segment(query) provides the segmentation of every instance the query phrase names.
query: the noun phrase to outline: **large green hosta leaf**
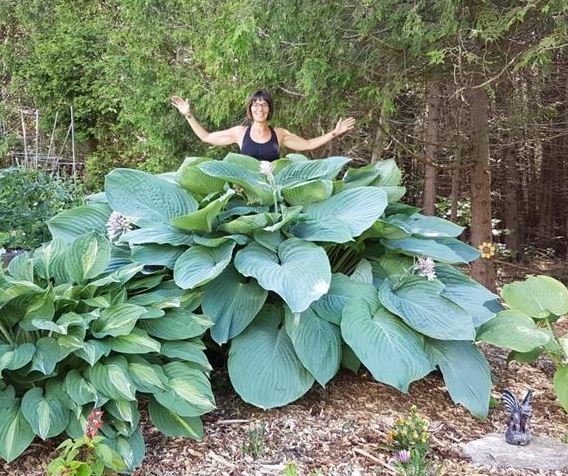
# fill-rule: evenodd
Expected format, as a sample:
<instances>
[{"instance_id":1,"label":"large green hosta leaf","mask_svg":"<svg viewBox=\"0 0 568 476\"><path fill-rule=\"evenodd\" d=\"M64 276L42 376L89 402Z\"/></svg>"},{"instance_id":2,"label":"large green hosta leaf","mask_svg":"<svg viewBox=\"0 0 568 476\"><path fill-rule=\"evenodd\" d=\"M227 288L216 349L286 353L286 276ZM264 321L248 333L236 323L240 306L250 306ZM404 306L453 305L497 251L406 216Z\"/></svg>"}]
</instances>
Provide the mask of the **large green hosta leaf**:
<instances>
[{"instance_id":1,"label":"large green hosta leaf","mask_svg":"<svg viewBox=\"0 0 568 476\"><path fill-rule=\"evenodd\" d=\"M455 403L460 403L470 410L473 414L481 418L487 416L489 405L491 387L490 368L488 362L480 351L471 342L455 341L441 341L427 338L426 349L432 364L439 367L451 397Z\"/></svg>"},{"instance_id":2,"label":"large green hosta leaf","mask_svg":"<svg viewBox=\"0 0 568 476\"><path fill-rule=\"evenodd\" d=\"M174 437L189 437L197 440L201 440L203 436L203 425L200 417L183 417L163 406L158 403L154 398L150 398L148 409L150 418L155 427L161 432L167 436Z\"/></svg>"},{"instance_id":3,"label":"large green hosta leaf","mask_svg":"<svg viewBox=\"0 0 568 476\"><path fill-rule=\"evenodd\" d=\"M356 188L345 190L331 197L324 201L312 204L305 207L305 214L307 219L322 222L326 227L330 228L336 226L340 228L347 227L352 237L356 237L372 225L383 213L387 205L387 198L384 191L375 187L356 187Z\"/></svg>"},{"instance_id":4,"label":"large green hosta leaf","mask_svg":"<svg viewBox=\"0 0 568 476\"><path fill-rule=\"evenodd\" d=\"M166 342L161 345L160 353L163 355L173 359L179 359L187 363L195 364L196 367L208 371L212 369L212 368L204 352L205 346L201 344L201 341L189 341L185 340L183 341L172 341Z\"/></svg>"},{"instance_id":5,"label":"large green hosta leaf","mask_svg":"<svg viewBox=\"0 0 568 476\"><path fill-rule=\"evenodd\" d=\"M135 468L141 464L143 460L145 452L145 447L143 438L140 430L136 430L133 434L127 437L125 436L118 436L112 439L108 438L104 439L103 442L120 455L129 472L133 472Z\"/></svg>"},{"instance_id":6,"label":"large green hosta leaf","mask_svg":"<svg viewBox=\"0 0 568 476\"><path fill-rule=\"evenodd\" d=\"M227 342L245 329L252 321L264 304L268 293L254 281L247 282L233 267L229 265L222 274L205 288L202 306L205 313L212 318L214 324L211 330L211 336L217 343L222 344Z\"/></svg>"},{"instance_id":7,"label":"large green hosta leaf","mask_svg":"<svg viewBox=\"0 0 568 476\"><path fill-rule=\"evenodd\" d=\"M199 195L206 196L210 194L223 191L225 180L212 177L200 170L198 166L199 164L213 160L213 159L206 157L187 157L177 172L177 181L182 187L192 193Z\"/></svg>"},{"instance_id":8,"label":"large green hosta leaf","mask_svg":"<svg viewBox=\"0 0 568 476\"><path fill-rule=\"evenodd\" d=\"M501 347L525 353L545 345L551 340L551 335L546 329L538 329L532 318L518 309L512 309L499 312L495 317L487 322L478 329L477 339Z\"/></svg>"},{"instance_id":9,"label":"large green hosta leaf","mask_svg":"<svg viewBox=\"0 0 568 476\"><path fill-rule=\"evenodd\" d=\"M373 286L357 282L340 273L334 273L332 276L330 289L318 300L311 305L311 309L320 317L336 325L340 325L341 320L344 308L352 299L363 298L371 301L376 299L376 290Z\"/></svg>"},{"instance_id":10,"label":"large green hosta leaf","mask_svg":"<svg viewBox=\"0 0 568 476\"><path fill-rule=\"evenodd\" d=\"M19 456L30 444L35 436L34 432L30 425L26 420L20 407L20 399L15 399L8 407L3 409L0 413L0 457L9 463Z\"/></svg>"},{"instance_id":11,"label":"large green hosta leaf","mask_svg":"<svg viewBox=\"0 0 568 476\"><path fill-rule=\"evenodd\" d=\"M110 259L111 249L109 241L99 234L92 232L84 235L76 239L71 245L67 253L65 260L66 271L73 281L77 283L83 283L85 280L93 278L104 272Z\"/></svg>"},{"instance_id":12,"label":"large green hosta leaf","mask_svg":"<svg viewBox=\"0 0 568 476\"><path fill-rule=\"evenodd\" d=\"M330 221L316 220L308 220L300 222L292 226L290 230L293 235L304 240L318 242L344 243L352 240L352 234L347 224L336 221Z\"/></svg>"},{"instance_id":13,"label":"large green hosta leaf","mask_svg":"<svg viewBox=\"0 0 568 476\"><path fill-rule=\"evenodd\" d=\"M168 225L172 218L190 213L197 209L197 203L190 194L176 184L142 171L127 169L115 169L105 178L105 190L109 203L113 209L125 216L141 227L154 227L159 224Z\"/></svg>"},{"instance_id":14,"label":"large green hosta leaf","mask_svg":"<svg viewBox=\"0 0 568 476\"><path fill-rule=\"evenodd\" d=\"M33 359L36 349L33 343L25 343L17 346L7 345L0 345L0 373L4 370L16 370L25 366Z\"/></svg>"},{"instance_id":15,"label":"large green hosta leaf","mask_svg":"<svg viewBox=\"0 0 568 476\"><path fill-rule=\"evenodd\" d=\"M502 295L505 301L510 307L521 310L530 316L536 318L546 318L551 314L557 316L561 316L568 313L568 289L560 282L548 276L532 276L523 281L507 284L503 286Z\"/></svg>"},{"instance_id":16,"label":"large green hosta leaf","mask_svg":"<svg viewBox=\"0 0 568 476\"><path fill-rule=\"evenodd\" d=\"M291 205L308 205L308 204L322 201L328 198L332 195L333 187L331 180L322 180L320 179L296 184L282 188L281 192L284 199Z\"/></svg>"},{"instance_id":17,"label":"large green hosta leaf","mask_svg":"<svg viewBox=\"0 0 568 476\"><path fill-rule=\"evenodd\" d=\"M30 370L34 371L38 371L46 375L52 374L57 364L60 350L57 341L52 337L41 337L35 342L36 350L32 360L32 365Z\"/></svg>"},{"instance_id":18,"label":"large green hosta leaf","mask_svg":"<svg viewBox=\"0 0 568 476\"><path fill-rule=\"evenodd\" d=\"M172 362L162 366L168 378L168 390L155 392L153 397L163 406L183 417L196 417L212 410L215 408L214 400L209 381L205 374L200 370L192 368L187 364L183 362Z\"/></svg>"},{"instance_id":19,"label":"large green hosta leaf","mask_svg":"<svg viewBox=\"0 0 568 476\"><path fill-rule=\"evenodd\" d=\"M82 206L63 211L47 221L48 227L53 239L59 239L67 243L70 243L83 234L94 231L102 234L106 234L106 225L112 210L106 205L102 204L88 206Z\"/></svg>"},{"instance_id":20,"label":"large green hosta leaf","mask_svg":"<svg viewBox=\"0 0 568 476\"><path fill-rule=\"evenodd\" d=\"M385 220L392 225L399 227L409 234L417 235L428 238L457 237L463 232L464 228L445 219L433 216L426 216L418 213L413 215L399 214L389 216Z\"/></svg>"},{"instance_id":21,"label":"large green hosta leaf","mask_svg":"<svg viewBox=\"0 0 568 476\"><path fill-rule=\"evenodd\" d=\"M229 189L224 195L209 203L204 207L187 215L177 217L171 220L171 224L186 231L203 232L210 233L213 229L213 224L220 212L227 202L236 191Z\"/></svg>"},{"instance_id":22,"label":"large green hosta leaf","mask_svg":"<svg viewBox=\"0 0 568 476\"><path fill-rule=\"evenodd\" d=\"M165 244L174 246L187 245L192 244L193 240L192 235L187 234L175 228L167 226L157 226L155 227L149 227L132 230L125 233L120 236L119 241L132 244L146 244L150 243L155 244Z\"/></svg>"},{"instance_id":23,"label":"large green hosta leaf","mask_svg":"<svg viewBox=\"0 0 568 476\"><path fill-rule=\"evenodd\" d=\"M280 214L274 213L264 213L241 216L229 222L225 223L218 227L218 230L236 234L251 234L258 230L274 224L280 218Z\"/></svg>"},{"instance_id":24,"label":"large green hosta leaf","mask_svg":"<svg viewBox=\"0 0 568 476\"><path fill-rule=\"evenodd\" d=\"M233 184L237 184L244 190L249 202L257 202L263 204L271 204L273 201L273 191L270 185L268 184L264 175L260 173L259 162L256 162L256 170L252 170L250 167L246 167L241 164L229 162L225 161L211 161L202 163L198 167L201 171L210 176L215 178L222 179Z\"/></svg>"},{"instance_id":25,"label":"large green hosta leaf","mask_svg":"<svg viewBox=\"0 0 568 476\"><path fill-rule=\"evenodd\" d=\"M291 163L276 174L275 179L276 183L281 186L287 186L319 179L333 180L343 167L351 160L346 157L341 157L330 157L325 159L309 161L298 161Z\"/></svg>"},{"instance_id":26,"label":"large green hosta leaf","mask_svg":"<svg viewBox=\"0 0 568 476\"><path fill-rule=\"evenodd\" d=\"M379 174L379 177L373 181L372 185L377 186L396 186L400 185L402 176L401 172L396 163L393 159L387 159L378 162L374 165Z\"/></svg>"},{"instance_id":27,"label":"large green hosta leaf","mask_svg":"<svg viewBox=\"0 0 568 476\"><path fill-rule=\"evenodd\" d=\"M177 260L187 249L187 247L155 244L146 244L132 247L131 256L133 262L149 266L162 266L173 269Z\"/></svg>"},{"instance_id":28,"label":"large green hosta leaf","mask_svg":"<svg viewBox=\"0 0 568 476\"><path fill-rule=\"evenodd\" d=\"M242 333L233 339L229 353L228 366L229 376L233 386L242 399L247 402L263 408L272 408L285 405L299 398L309 390L314 382L314 377L304 367L296 354L293 344L283 325L283 312L281 308L271 305L266 305L249 327Z\"/></svg>"},{"instance_id":29,"label":"large green hosta leaf","mask_svg":"<svg viewBox=\"0 0 568 476\"><path fill-rule=\"evenodd\" d=\"M432 366L424 349L424 340L422 336L406 325L397 317L386 310L376 298L372 301L359 298L352 301L345 307L341 324L341 332L343 337L359 359L371 372L376 380L391 385L403 392L407 392L410 383L423 377L432 370Z\"/></svg>"},{"instance_id":30,"label":"large green hosta leaf","mask_svg":"<svg viewBox=\"0 0 568 476\"><path fill-rule=\"evenodd\" d=\"M138 326L151 335L166 340L173 340L186 339L202 335L212 324L212 323L206 316L195 314L185 309L175 309L166 311L165 316L154 319L146 319L139 322Z\"/></svg>"},{"instance_id":31,"label":"large green hosta leaf","mask_svg":"<svg viewBox=\"0 0 568 476\"><path fill-rule=\"evenodd\" d=\"M451 264L460 263L468 263L479 258L479 251L463 242L453 238L423 238L413 236L403 239L384 239L380 242L389 249L396 250L406 254L428 256L439 262Z\"/></svg>"},{"instance_id":32,"label":"large green hosta leaf","mask_svg":"<svg viewBox=\"0 0 568 476\"><path fill-rule=\"evenodd\" d=\"M207 283L222 273L231 260L235 242L231 241L222 244L215 248L203 246L194 246L182 254L177 260L174 267L174 279L177 285L183 289L191 289Z\"/></svg>"},{"instance_id":33,"label":"large green hosta leaf","mask_svg":"<svg viewBox=\"0 0 568 476\"><path fill-rule=\"evenodd\" d=\"M307 309L309 305L328 291L331 279L331 271L327 255L323 249L311 243L296 238L292 238L283 242L279 247L277 254L254 242L248 245L237 253L235 257L235 267L242 275L254 277L264 289L274 291L282 297L293 312L301 312Z\"/></svg>"},{"instance_id":34,"label":"large green hosta leaf","mask_svg":"<svg viewBox=\"0 0 568 476\"><path fill-rule=\"evenodd\" d=\"M287 308L285 319L285 328L292 341L295 351L303 365L313 376L323 386L334 377L340 366L342 353L341 348L342 341L339 327L321 318L313 311L309 309L299 314L292 314Z\"/></svg>"},{"instance_id":35,"label":"large green hosta leaf","mask_svg":"<svg viewBox=\"0 0 568 476\"><path fill-rule=\"evenodd\" d=\"M478 327L492 318L495 314L503 309L498 297L480 284L464 275L458 270L450 266L444 265L437 265L436 270L437 278L445 285L442 295L454 302L467 311L472 317L474 327Z\"/></svg>"},{"instance_id":36,"label":"large green hosta leaf","mask_svg":"<svg viewBox=\"0 0 568 476\"><path fill-rule=\"evenodd\" d=\"M441 295L444 288L442 283L411 275L395 287L389 280L385 280L380 288L380 301L389 311L401 317L409 326L425 335L442 340L472 340L476 337L471 316L459 306Z\"/></svg>"},{"instance_id":37,"label":"large green hosta leaf","mask_svg":"<svg viewBox=\"0 0 568 476\"><path fill-rule=\"evenodd\" d=\"M64 431L69 421L69 410L63 407L63 405L56 399L44 397L42 388L36 387L27 391L22 398L21 407L21 411L35 433L44 440L58 435Z\"/></svg>"}]
</instances>

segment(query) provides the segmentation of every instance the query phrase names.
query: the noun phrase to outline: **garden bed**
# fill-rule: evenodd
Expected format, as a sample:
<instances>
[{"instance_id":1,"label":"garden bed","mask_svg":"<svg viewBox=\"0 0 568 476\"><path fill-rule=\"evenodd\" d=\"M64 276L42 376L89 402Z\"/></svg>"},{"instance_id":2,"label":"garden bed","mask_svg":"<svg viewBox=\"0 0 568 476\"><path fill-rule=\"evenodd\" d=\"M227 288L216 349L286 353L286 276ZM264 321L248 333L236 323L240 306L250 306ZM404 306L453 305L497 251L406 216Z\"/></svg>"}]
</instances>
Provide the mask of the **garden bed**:
<instances>
[{"instance_id":1,"label":"garden bed","mask_svg":"<svg viewBox=\"0 0 568 476\"><path fill-rule=\"evenodd\" d=\"M476 419L465 409L452 403L440 375L434 374L411 385L409 394L405 395L372 379L365 371L356 375L344 370L325 389L315 387L299 401L280 409L263 411L245 403L233 392L225 371L215 371L212 377L218 407L216 411L204 417L205 437L201 442L166 437L153 428L144 416L142 426L148 452L142 465L134 476L229 475L282 475L286 463L295 463L299 475L308 475L310 471L323 475L356 475L393 474L392 453L385 449L386 433L395 418L405 415L413 403L430 421L432 455L435 462L443 464L446 475L554 475L560 472L496 469L470 464L461 454L462 444L492 432L504 432L505 411L499 406L491 411L486 421ZM533 428L535 434L561 440L568 429L566 414L555 401L551 381L554 367L543 357L533 366L511 363L507 368L505 352L485 347L495 378L494 394L507 386L520 396L529 387L535 390ZM38 440L13 464L0 463L0 475L21 476L43 475L48 459L54 456L56 441L45 443Z\"/></svg>"}]
</instances>

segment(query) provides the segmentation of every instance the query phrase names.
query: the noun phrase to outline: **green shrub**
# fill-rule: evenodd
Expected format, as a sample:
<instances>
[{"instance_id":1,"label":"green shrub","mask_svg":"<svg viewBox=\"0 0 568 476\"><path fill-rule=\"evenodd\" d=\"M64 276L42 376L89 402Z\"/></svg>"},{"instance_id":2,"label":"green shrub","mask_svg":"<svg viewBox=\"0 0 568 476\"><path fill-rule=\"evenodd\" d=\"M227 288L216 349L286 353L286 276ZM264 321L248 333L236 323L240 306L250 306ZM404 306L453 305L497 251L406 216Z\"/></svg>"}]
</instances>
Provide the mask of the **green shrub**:
<instances>
[{"instance_id":1,"label":"green shrub","mask_svg":"<svg viewBox=\"0 0 568 476\"><path fill-rule=\"evenodd\" d=\"M55 178L40 170L27 169L22 167L11 167L0 170L0 247L29 249L34 248L49 240L50 236L45 222L62 210L77 205L82 195L80 188L75 186L71 180Z\"/></svg>"},{"instance_id":2,"label":"green shrub","mask_svg":"<svg viewBox=\"0 0 568 476\"><path fill-rule=\"evenodd\" d=\"M138 170L116 169L105 178L105 193L95 196L96 202L106 202L113 211L113 235L118 244L127 245L133 262L170 268L177 287L203 293L202 312L214 320L209 335L219 345L229 344L228 371L233 386L243 400L265 409L288 404L305 394L316 381L325 386L342 365L355 370L362 362L378 380L406 392L410 384L439 367L451 397L479 416L487 415L491 384L489 364L474 344L476 329L502 309L497 297L452 266L478 259L479 252L456 238L464 229L441 218L422 216L417 209L398 202L406 190L400 185L401 173L392 159L347 171L341 180L336 177L350 160L340 156L311 162L297 153L269 164L234 153L221 160L189 157L176 174L156 176ZM62 212L48 224L55 238L71 230L78 235L94 228L104 233L107 222L96 217L93 205Z\"/></svg>"},{"instance_id":3,"label":"green shrub","mask_svg":"<svg viewBox=\"0 0 568 476\"><path fill-rule=\"evenodd\" d=\"M199 416L215 408L208 377L210 367L203 352L204 346L199 338L211 324L207 318L194 312L200 305L200 294L177 287L162 269L145 270L143 265L128 263L121 257L121 251L100 234L92 232L77 236L69 227L46 246L12 259L4 274L0 273L0 457L7 461L13 460L29 446L36 435L45 440L65 432L72 438L81 438L85 433L89 415L95 407L104 410L102 429L103 443L119 454L130 471L140 464L144 455L144 442L138 426L140 417L138 407L141 395L147 397L150 418L156 427L166 435L201 438L203 429ZM110 211L105 207L93 207L96 216L105 221Z\"/></svg>"}]
</instances>

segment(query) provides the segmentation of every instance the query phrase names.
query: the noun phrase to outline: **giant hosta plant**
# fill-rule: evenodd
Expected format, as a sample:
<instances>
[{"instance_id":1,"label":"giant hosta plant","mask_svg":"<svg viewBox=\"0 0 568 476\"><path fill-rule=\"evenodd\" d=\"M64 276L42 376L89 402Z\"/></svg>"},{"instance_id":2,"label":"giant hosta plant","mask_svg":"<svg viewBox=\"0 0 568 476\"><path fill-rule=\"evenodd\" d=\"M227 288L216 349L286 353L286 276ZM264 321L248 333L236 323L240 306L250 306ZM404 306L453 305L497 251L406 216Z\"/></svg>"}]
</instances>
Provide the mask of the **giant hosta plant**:
<instances>
[{"instance_id":1,"label":"giant hosta plant","mask_svg":"<svg viewBox=\"0 0 568 476\"><path fill-rule=\"evenodd\" d=\"M400 171L392 160L347 171L339 178L350 160L342 156L313 161L294 154L268 165L242 155L230 154L224 159L188 158L176 174L155 176L136 170L116 169L108 175L104 192L88 207L64 212L51 221L50 227L54 237L70 238L91 230L103 231L111 210L126 218L133 226L118 238L111 254L117 260L168 268L180 289L202 292L201 311L214 321L209 333L216 343L230 345L228 367L233 386L244 400L265 409L286 404L302 396L316 381L323 386L335 375L342 363L354 369L362 362L378 380L406 392L410 384L437 368L442 372L452 398L480 416L487 413L491 386L488 364L474 344L476 329L501 309L497 297L453 267L477 259L480 253L457 238L463 228L440 218L423 216L417 209L397 202L404 195ZM428 260L435 269L426 274L416 267L416 259Z\"/></svg>"},{"instance_id":2,"label":"giant hosta plant","mask_svg":"<svg viewBox=\"0 0 568 476\"><path fill-rule=\"evenodd\" d=\"M150 417L155 426L167 435L200 438L202 433L201 415L215 407L207 373L210 369L200 337L211 324L210 320L196 311L202 297L196 292L182 290L159 268L150 269L134 263L121 264L110 242L98 232L78 233L72 220L65 226L60 223L57 238L30 255L21 255L12 261L4 273L0 272L0 457L9 462L23 452L36 436L44 440L65 433L75 438L84 434L87 416L94 407L105 411L104 442L120 454L129 470L140 464L144 454L144 442L139 429L139 397L147 396ZM83 228L107 219L108 211L96 207L70 211L70 217L78 216Z\"/></svg>"}]
</instances>

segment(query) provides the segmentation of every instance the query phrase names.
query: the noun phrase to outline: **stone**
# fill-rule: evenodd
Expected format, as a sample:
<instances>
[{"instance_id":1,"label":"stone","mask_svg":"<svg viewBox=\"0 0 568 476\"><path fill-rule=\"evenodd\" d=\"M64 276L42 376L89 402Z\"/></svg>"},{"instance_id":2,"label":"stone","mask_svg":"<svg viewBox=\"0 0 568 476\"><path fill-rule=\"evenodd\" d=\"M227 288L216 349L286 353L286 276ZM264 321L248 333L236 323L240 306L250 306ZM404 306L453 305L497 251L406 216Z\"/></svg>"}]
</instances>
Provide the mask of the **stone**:
<instances>
[{"instance_id":1,"label":"stone","mask_svg":"<svg viewBox=\"0 0 568 476\"><path fill-rule=\"evenodd\" d=\"M533 436L531 442L526 446L516 446L506 443L504 434L494 433L488 435L483 438L469 442L463 448L463 453L475 463L497 467L520 468L538 470L558 470L568 469L568 445L549 438Z\"/></svg>"}]
</instances>

